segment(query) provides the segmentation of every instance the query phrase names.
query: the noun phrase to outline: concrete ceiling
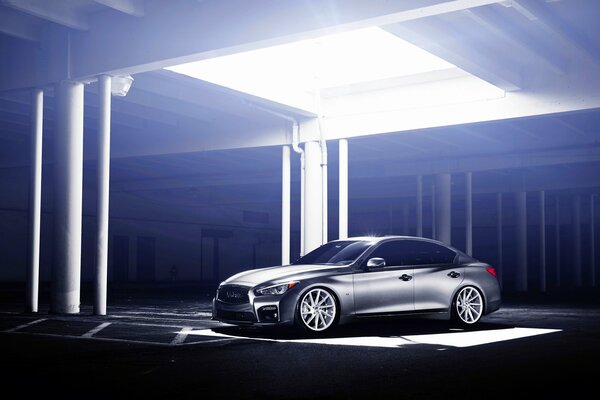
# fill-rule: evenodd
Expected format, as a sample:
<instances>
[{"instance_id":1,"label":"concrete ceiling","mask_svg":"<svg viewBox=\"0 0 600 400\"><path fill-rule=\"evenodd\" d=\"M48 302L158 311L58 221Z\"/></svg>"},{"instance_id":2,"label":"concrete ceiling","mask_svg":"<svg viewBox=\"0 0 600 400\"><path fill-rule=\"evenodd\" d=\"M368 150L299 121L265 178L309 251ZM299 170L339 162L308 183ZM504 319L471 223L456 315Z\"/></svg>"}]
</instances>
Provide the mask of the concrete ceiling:
<instances>
[{"instance_id":1,"label":"concrete ceiling","mask_svg":"<svg viewBox=\"0 0 600 400\"><path fill-rule=\"evenodd\" d=\"M53 99L51 82L64 78L89 79L99 73L133 73L136 82L126 98L113 98L112 157L123 159L123 165L141 165L122 177L123 181L144 178L144 164L162 163L171 176L185 176L196 171L211 171L211 166L199 162L202 151L279 145L290 142L289 129L283 121L248 106L247 102L258 102L308 122L309 114L211 84L164 71L150 72L159 67L318 35L328 32L375 24L451 62L463 70L507 90L506 98L450 106L447 111L432 108L391 110L383 114L332 119L327 126L329 139L351 136L351 157L361 161L366 175L379 160L387 160L407 174L424 173L451 166L456 172L471 169L487 157L495 156L494 169L529 163L533 152L548 164L597 159L600 115L600 27L594 17L600 14L600 2L588 0L446 1L288 1L182 0L175 2L148 0L70 0L51 2L40 0L5 0L0 3L0 50L3 61L0 71L0 163L6 167L27 165L30 103L27 87L45 86L45 138L51 141L53 126ZM407 88L427 78L416 76L401 82L377 82L363 87L339 88L341 93L359 96L357 104L364 104L391 88ZM86 159L93 159L97 101L93 82L86 88ZM226 152L236 169L243 152ZM448 162L439 160L473 159L468 163ZM45 146L45 160L51 160L50 146ZM256 168L271 167L271 163L256 162ZM419 159L419 168L411 167Z\"/></svg>"}]
</instances>

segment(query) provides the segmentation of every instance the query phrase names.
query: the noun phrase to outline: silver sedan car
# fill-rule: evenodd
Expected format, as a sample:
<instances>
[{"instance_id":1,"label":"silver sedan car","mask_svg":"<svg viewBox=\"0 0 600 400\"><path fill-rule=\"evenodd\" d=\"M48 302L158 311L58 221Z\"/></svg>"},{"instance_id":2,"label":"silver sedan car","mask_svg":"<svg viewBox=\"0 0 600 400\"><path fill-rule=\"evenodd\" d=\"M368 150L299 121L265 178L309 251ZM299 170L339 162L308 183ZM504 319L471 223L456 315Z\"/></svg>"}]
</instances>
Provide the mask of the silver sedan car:
<instances>
[{"instance_id":1,"label":"silver sedan car","mask_svg":"<svg viewBox=\"0 0 600 400\"><path fill-rule=\"evenodd\" d=\"M313 332L323 332L340 323L362 318L395 316L411 314L437 314L467 325L476 324L484 315L499 309L501 301L501 292L494 268L440 242L422 238L397 236L391 237L360 237L330 242L314 250L290 265L250 270L234 275L220 284L213 302L213 319L236 325L296 325Z\"/></svg>"}]
</instances>

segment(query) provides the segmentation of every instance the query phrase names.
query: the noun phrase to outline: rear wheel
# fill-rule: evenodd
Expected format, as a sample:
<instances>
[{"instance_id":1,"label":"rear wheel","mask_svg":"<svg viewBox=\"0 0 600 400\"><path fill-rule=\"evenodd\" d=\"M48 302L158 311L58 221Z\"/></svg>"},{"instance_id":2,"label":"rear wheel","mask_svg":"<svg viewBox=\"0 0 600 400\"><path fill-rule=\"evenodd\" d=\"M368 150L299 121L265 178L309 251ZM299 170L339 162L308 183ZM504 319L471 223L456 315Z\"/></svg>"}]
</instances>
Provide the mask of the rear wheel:
<instances>
[{"instance_id":1,"label":"rear wheel","mask_svg":"<svg viewBox=\"0 0 600 400\"><path fill-rule=\"evenodd\" d=\"M466 286L458 292L453 303L453 319L461 324L470 325L477 323L483 315L484 305L483 297L479 291L479 290L471 286Z\"/></svg>"},{"instance_id":2,"label":"rear wheel","mask_svg":"<svg viewBox=\"0 0 600 400\"><path fill-rule=\"evenodd\" d=\"M336 321L338 309L334 295L329 290L322 288L314 288L305 293L300 300L298 308L297 322L304 328L310 331L317 332L323 332L333 327Z\"/></svg>"}]
</instances>

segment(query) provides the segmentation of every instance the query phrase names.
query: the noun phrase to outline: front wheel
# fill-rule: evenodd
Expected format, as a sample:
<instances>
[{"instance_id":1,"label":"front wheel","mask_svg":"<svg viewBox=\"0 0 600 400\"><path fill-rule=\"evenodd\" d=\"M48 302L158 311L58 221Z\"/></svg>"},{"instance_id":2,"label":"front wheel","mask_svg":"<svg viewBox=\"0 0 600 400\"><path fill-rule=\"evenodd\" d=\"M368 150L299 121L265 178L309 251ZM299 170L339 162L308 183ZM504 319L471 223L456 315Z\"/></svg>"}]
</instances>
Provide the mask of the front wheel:
<instances>
[{"instance_id":1,"label":"front wheel","mask_svg":"<svg viewBox=\"0 0 600 400\"><path fill-rule=\"evenodd\" d=\"M320 288L314 288L305 293L301 298L298 309L298 316L297 320L302 327L310 331L317 332L323 332L329 329L334 325L337 315L337 308L336 301L332 293L326 289Z\"/></svg>"},{"instance_id":2,"label":"front wheel","mask_svg":"<svg viewBox=\"0 0 600 400\"><path fill-rule=\"evenodd\" d=\"M479 291L479 290L471 286L466 286L459 291L456 296L453 305L453 314L454 320L462 324L471 325L477 323L483 315L484 305L483 297Z\"/></svg>"}]
</instances>

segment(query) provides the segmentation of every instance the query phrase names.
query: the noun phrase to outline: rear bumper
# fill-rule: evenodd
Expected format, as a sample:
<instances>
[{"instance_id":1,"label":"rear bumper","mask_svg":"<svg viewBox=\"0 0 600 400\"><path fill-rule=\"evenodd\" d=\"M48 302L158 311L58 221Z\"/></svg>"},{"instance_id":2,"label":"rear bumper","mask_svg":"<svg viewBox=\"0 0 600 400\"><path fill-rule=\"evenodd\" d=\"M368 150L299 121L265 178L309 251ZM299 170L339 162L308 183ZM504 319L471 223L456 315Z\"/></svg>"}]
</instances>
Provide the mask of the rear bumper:
<instances>
[{"instance_id":1,"label":"rear bumper","mask_svg":"<svg viewBox=\"0 0 600 400\"><path fill-rule=\"evenodd\" d=\"M488 302L486 309L486 314L488 314L498 310L500 307L502 303L501 299L499 298L497 298L493 300Z\"/></svg>"}]
</instances>

